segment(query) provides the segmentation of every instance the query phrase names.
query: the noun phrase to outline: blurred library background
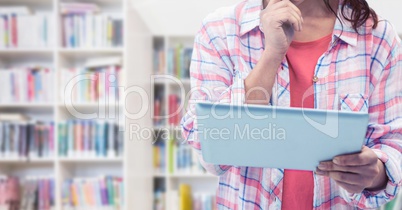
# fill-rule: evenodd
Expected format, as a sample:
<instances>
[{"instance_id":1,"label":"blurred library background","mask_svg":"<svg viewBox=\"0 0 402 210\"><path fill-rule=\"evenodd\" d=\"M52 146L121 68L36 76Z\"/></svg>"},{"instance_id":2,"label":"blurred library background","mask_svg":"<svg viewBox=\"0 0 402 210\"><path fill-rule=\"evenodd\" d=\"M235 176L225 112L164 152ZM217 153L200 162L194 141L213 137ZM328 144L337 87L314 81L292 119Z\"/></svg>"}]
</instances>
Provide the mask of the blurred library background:
<instances>
[{"instance_id":1,"label":"blurred library background","mask_svg":"<svg viewBox=\"0 0 402 210\"><path fill-rule=\"evenodd\" d=\"M69 209L210 210L215 209L215 194L218 181L217 177L207 174L199 164L197 158L189 146L182 141L180 133L181 105L186 105L186 97L182 97L182 90L190 91L189 67L195 33L200 29L202 18L219 7L233 5L241 0L8 0L0 0L0 210L15 202L20 202L20 209ZM370 5L382 16L390 20L402 36L402 24L397 8L402 8L402 2L395 0L370 1ZM139 119L125 117L143 111L141 94L126 94L128 88L133 86L142 88L148 96L149 106L145 116ZM393 201L382 209L402 209L402 196ZM132 134L133 129L142 129L141 135ZM158 117L170 114L169 118Z\"/></svg>"}]
</instances>

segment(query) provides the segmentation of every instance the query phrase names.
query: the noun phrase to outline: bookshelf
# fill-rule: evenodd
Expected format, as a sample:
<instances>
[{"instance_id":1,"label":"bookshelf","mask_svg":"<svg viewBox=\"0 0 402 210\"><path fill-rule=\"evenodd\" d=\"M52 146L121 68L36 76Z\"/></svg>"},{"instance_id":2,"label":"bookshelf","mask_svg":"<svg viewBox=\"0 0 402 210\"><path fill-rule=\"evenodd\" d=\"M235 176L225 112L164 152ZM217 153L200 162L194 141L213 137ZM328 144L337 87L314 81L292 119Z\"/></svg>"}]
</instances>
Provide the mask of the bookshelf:
<instances>
[{"instance_id":1,"label":"bookshelf","mask_svg":"<svg viewBox=\"0 0 402 210\"><path fill-rule=\"evenodd\" d=\"M240 0L217 0L195 1L173 0L166 1L156 0L0 0L0 6L27 6L34 11L49 12L56 21L52 31L55 40L54 45L46 48L20 48L0 49L0 69L33 65L39 65L52 69L54 73L53 88L54 100L50 102L39 102L5 103L0 104L0 113L23 113L35 119L42 120L51 120L56 124L63 121L74 118L60 96L60 74L63 69L68 68L78 67L84 64L86 60L99 57L118 56L123 57L123 75L122 86L129 87L135 86L143 89L148 94L150 102L155 96L155 90L163 92L164 103L162 108L165 112L169 112L168 95L178 92L179 86L174 80L158 79L153 82L149 78L156 73L153 64L154 49L160 47L166 55L169 49L181 44L186 47L192 47L194 36L206 14L220 7L234 4ZM179 126L170 126L168 120L154 126L150 110L145 116L139 119L122 118L121 125L126 125L124 156L111 158L107 157L98 158L92 157L71 158L57 155L51 158L0 158L0 174L19 176L53 177L55 181L55 202L54 209L62 210L62 195L63 181L72 177L89 178L101 175L110 175L123 177L125 182L124 194L125 198L125 209L154 209L155 189L160 188L165 192L166 206L162 209L169 210L174 204L169 199L173 194L177 194L181 184L189 184L195 194L205 193L214 194L218 181L217 177L204 173L178 173L165 170L155 173L153 161L153 137L141 137L131 136L129 125L136 124L145 129L149 129L155 132L161 131L176 134L180 132ZM79 2L94 3L107 13L117 13L122 16L124 28L124 45L120 47L102 47L68 48L63 45L60 4L68 2ZM138 94L133 93L126 96L124 101L120 101L111 105L100 104L96 102L81 102L73 103L73 108L86 113L90 113L115 107L119 116L137 112L142 109L140 101L144 99ZM187 92L190 88L190 80L185 77L179 80ZM158 75L164 75L168 73L168 69L166 65ZM153 109L155 104L151 104L149 108ZM59 134L56 128L55 137ZM57 140L54 148L58 148ZM169 23L178 23L173 25Z\"/></svg>"},{"instance_id":2,"label":"bookshelf","mask_svg":"<svg viewBox=\"0 0 402 210\"><path fill-rule=\"evenodd\" d=\"M0 6L27 7L35 14L40 13L48 13L53 21L53 27L48 26L53 43L46 47L30 47L0 48L0 69L34 66L40 66L50 69L53 73L51 81L53 88L51 101L11 102L0 103L0 114L7 113L22 113L35 120L54 122L55 127L54 134L54 143L55 155L51 157L41 158L0 157L0 175L17 176L24 180L30 177L45 177L54 179L54 202L52 209L63 210L62 195L64 181L71 178L94 178L102 176L109 176L124 177L124 156L110 157L68 157L60 156L58 149L58 137L59 133L57 127L58 123L75 118L69 111L61 96L62 82L61 74L64 69L81 67L89 59L118 56L125 62L125 49L121 46L115 47L111 46L72 48L65 47L63 40L63 15L60 10L61 4L79 2L97 4L103 14L116 14L121 17L125 26L130 26L125 23L125 0L79 0L75 1L69 0L0 0ZM75 103L71 106L81 112L95 113L102 109L109 110L109 107L119 107L119 109L115 108L116 116L121 117L122 109L122 104L116 101L112 105L95 102ZM124 86L123 79L119 85ZM123 67L120 73L125 74Z\"/></svg>"},{"instance_id":3,"label":"bookshelf","mask_svg":"<svg viewBox=\"0 0 402 210\"><path fill-rule=\"evenodd\" d=\"M184 49L193 47L194 36L206 14L221 6L227 5L231 5L237 1L214 1L209 4L205 2L187 1L173 1L184 6L172 8L171 2L157 1L135 1L134 7L142 18L143 22L147 29L147 48L154 50L146 53L154 59L150 61L141 67L147 68L147 75L153 75L156 79L151 82L151 99L159 98L161 114L168 114L170 109L169 96L173 94L180 94L181 87L188 93L191 87L190 81L189 77L182 74L173 73L171 69L171 58L168 54L180 47ZM166 210L178 208L178 196L182 183L191 186L192 196L196 196L200 194L213 196L215 194L218 178L201 170L191 171L186 170L178 172L178 167L175 159L178 151L173 155L173 159L169 154L169 146L165 146L161 148L165 166L161 169L148 168L148 173L152 173L152 181L153 199L147 205L147 209L162 209ZM161 132L165 132L171 135L178 136L178 139L166 138L157 139L166 145L169 145L171 141L179 141L181 136L180 131L180 126L176 124L172 125L168 119L163 119L156 123L150 123L155 133ZM164 75L172 75L177 76L176 79L168 78L163 78ZM166 27L168 22L177 22L172 26ZM155 64L155 57L158 57L160 61ZM151 109L154 109L155 101L152 102ZM169 165L173 165L173 171L171 170ZM182 19L183 16L192 18ZM181 97L181 100L185 101L185 97ZM153 158L148 155L151 159L155 160L155 155ZM212 7L205 5L217 5ZM158 56L159 52L164 55ZM196 9L187 9L188 8L198 8ZM154 200L163 200L158 202ZM166 7L171 9L165 10ZM162 13L161 17L157 16ZM185 25L187 27L179 27ZM191 148L187 145L191 152ZM167 18L160 18L163 16Z\"/></svg>"}]
</instances>

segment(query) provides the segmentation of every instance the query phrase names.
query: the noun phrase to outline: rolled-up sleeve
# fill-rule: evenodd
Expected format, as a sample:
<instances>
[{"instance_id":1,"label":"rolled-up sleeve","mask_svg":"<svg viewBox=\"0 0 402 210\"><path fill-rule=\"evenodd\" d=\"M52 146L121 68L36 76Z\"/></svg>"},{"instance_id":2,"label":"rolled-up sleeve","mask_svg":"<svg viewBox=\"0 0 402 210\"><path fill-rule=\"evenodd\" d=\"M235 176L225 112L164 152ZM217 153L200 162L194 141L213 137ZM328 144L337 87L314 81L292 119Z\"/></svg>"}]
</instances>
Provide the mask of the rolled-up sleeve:
<instances>
[{"instance_id":1,"label":"rolled-up sleeve","mask_svg":"<svg viewBox=\"0 0 402 210\"><path fill-rule=\"evenodd\" d=\"M203 26L196 36L190 69L191 85L190 98L186 112L181 122L183 138L187 140L190 145L195 149L204 168L209 172L215 175L220 175L229 170L231 166L207 164L203 159L201 152L201 146L197 136L197 122L195 110L195 103L202 101L236 104L238 105L243 104L245 99L244 80L240 72L235 70L231 61L227 47L225 34L220 34L219 29L215 32L211 33L212 29L208 27L212 23L204 22ZM214 27L219 27L219 23L213 23Z\"/></svg>"},{"instance_id":2,"label":"rolled-up sleeve","mask_svg":"<svg viewBox=\"0 0 402 210\"><path fill-rule=\"evenodd\" d=\"M366 145L372 149L376 153L378 157L384 164L388 180L387 187L383 190L374 192L366 190L358 194L350 194L346 192L341 193L349 198L348 199L358 207L363 209L370 208L376 208L393 199L397 194L401 185L402 175L401 177L402 157L402 111L402 49L400 39L396 36L391 41L392 45L391 48L392 50L381 72L372 74L379 76L374 79L376 82L369 100L369 125L366 136L367 140Z\"/></svg>"}]
</instances>

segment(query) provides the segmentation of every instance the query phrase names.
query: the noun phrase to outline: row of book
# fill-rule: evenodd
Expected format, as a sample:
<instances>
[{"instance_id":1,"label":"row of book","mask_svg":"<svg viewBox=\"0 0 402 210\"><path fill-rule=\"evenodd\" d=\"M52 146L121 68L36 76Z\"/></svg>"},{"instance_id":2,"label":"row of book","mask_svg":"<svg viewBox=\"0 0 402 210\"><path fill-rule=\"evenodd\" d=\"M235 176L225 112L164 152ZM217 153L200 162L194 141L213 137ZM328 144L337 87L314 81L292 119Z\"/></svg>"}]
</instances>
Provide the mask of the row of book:
<instances>
[{"instance_id":1,"label":"row of book","mask_svg":"<svg viewBox=\"0 0 402 210\"><path fill-rule=\"evenodd\" d=\"M153 106L154 104L153 122L154 126L161 126L163 125L165 121L163 117L165 114L167 110L164 109L165 105L164 94L164 89L162 89L156 88L155 92Z\"/></svg>"},{"instance_id":2,"label":"row of book","mask_svg":"<svg viewBox=\"0 0 402 210\"><path fill-rule=\"evenodd\" d=\"M52 47L54 44L54 37L53 33L54 29L54 18L51 13L40 12L34 13L27 7L23 6L4 6L0 8L0 48L41 48Z\"/></svg>"},{"instance_id":3,"label":"row of book","mask_svg":"<svg viewBox=\"0 0 402 210\"><path fill-rule=\"evenodd\" d=\"M163 47L159 47L155 49L154 48L153 57L153 63L154 73L158 75L162 75L165 73L166 63L166 59L165 50Z\"/></svg>"},{"instance_id":4,"label":"row of book","mask_svg":"<svg viewBox=\"0 0 402 210\"><path fill-rule=\"evenodd\" d=\"M58 138L59 148L59 155L65 157L123 157L124 138L123 131L119 131L119 126L114 122L110 122L98 120L97 121L81 120L67 120L69 121L62 122L58 124L59 134Z\"/></svg>"},{"instance_id":5,"label":"row of book","mask_svg":"<svg viewBox=\"0 0 402 210\"><path fill-rule=\"evenodd\" d=\"M118 14L110 14L102 13L97 5L90 3L61 3L61 9L62 13L63 45L69 48L77 48L108 47L121 47L123 44L123 25L122 16Z\"/></svg>"},{"instance_id":6,"label":"row of book","mask_svg":"<svg viewBox=\"0 0 402 210\"><path fill-rule=\"evenodd\" d=\"M192 149L186 142L182 142L177 139L171 139L167 142L168 162L168 169L169 173L174 174L204 174L206 173L204 169L199 162L197 155Z\"/></svg>"},{"instance_id":7,"label":"row of book","mask_svg":"<svg viewBox=\"0 0 402 210\"><path fill-rule=\"evenodd\" d=\"M183 78L189 78L189 70L192 56L193 48L185 47L183 45L179 45L173 48L169 48L167 51L167 57L165 54L165 50L162 48L158 48L154 49L153 59L154 73L157 74L164 74L167 68L167 74L172 75L180 79Z\"/></svg>"},{"instance_id":8,"label":"row of book","mask_svg":"<svg viewBox=\"0 0 402 210\"><path fill-rule=\"evenodd\" d=\"M105 177L89 178L76 178L67 180L63 183L62 188L62 203L63 209L72 209L76 208L87 209L103 209L104 207L108 207L108 209L123 209L124 203L124 183L122 178L110 176Z\"/></svg>"},{"instance_id":9,"label":"row of book","mask_svg":"<svg viewBox=\"0 0 402 210\"><path fill-rule=\"evenodd\" d=\"M166 185L166 181L163 179L155 179L154 182L154 191L153 210L166 210L166 191L165 187Z\"/></svg>"},{"instance_id":10,"label":"row of book","mask_svg":"<svg viewBox=\"0 0 402 210\"><path fill-rule=\"evenodd\" d=\"M168 121L169 125L171 125L175 126L180 125L180 122L182 117L184 106L182 103L181 97L176 94L170 94L168 97L168 112L169 116L168 117Z\"/></svg>"},{"instance_id":11,"label":"row of book","mask_svg":"<svg viewBox=\"0 0 402 210\"><path fill-rule=\"evenodd\" d=\"M54 126L53 122L45 122L23 121L12 121L4 120L5 114L1 114L0 118L0 156L4 158L37 158L54 157Z\"/></svg>"},{"instance_id":12,"label":"row of book","mask_svg":"<svg viewBox=\"0 0 402 210\"><path fill-rule=\"evenodd\" d=\"M170 94L168 97L168 110L164 110L164 106L165 101L162 93L157 92L154 101L154 111L153 122L154 126L163 126L166 121L168 122L168 125L173 126L178 126L180 123L185 105L180 103L182 103L181 97L176 94Z\"/></svg>"},{"instance_id":13,"label":"row of book","mask_svg":"<svg viewBox=\"0 0 402 210\"><path fill-rule=\"evenodd\" d=\"M170 174L205 174L205 171L199 162L197 155L187 143L179 141L174 135L170 135L170 139L167 140L160 137L164 135L158 135L159 137L155 142L153 146L153 164L155 173L163 173L167 172Z\"/></svg>"},{"instance_id":14,"label":"row of book","mask_svg":"<svg viewBox=\"0 0 402 210\"><path fill-rule=\"evenodd\" d=\"M121 66L111 65L109 66L101 66L92 68L90 67L74 68L62 69L60 77L61 81L61 93L63 97L62 100L82 103L95 102L102 102L106 103L113 102L113 103L117 101L119 97L119 86L121 86L120 82L123 81L118 77L121 77Z\"/></svg>"},{"instance_id":15,"label":"row of book","mask_svg":"<svg viewBox=\"0 0 402 210\"><path fill-rule=\"evenodd\" d=\"M53 91L54 75L53 71L47 68L39 67L32 68L29 67L25 68L0 69L0 82L2 88L0 90L0 103L11 103L42 102L49 102L53 101Z\"/></svg>"},{"instance_id":16,"label":"row of book","mask_svg":"<svg viewBox=\"0 0 402 210\"><path fill-rule=\"evenodd\" d=\"M166 172L166 141L165 143L163 139L157 139L154 144L153 147L153 165L155 173L157 174L161 173L162 174Z\"/></svg>"},{"instance_id":17,"label":"row of book","mask_svg":"<svg viewBox=\"0 0 402 210\"><path fill-rule=\"evenodd\" d=\"M193 195L193 210L213 210L218 209L216 205L216 196L213 194L202 193L198 193Z\"/></svg>"},{"instance_id":18,"label":"row of book","mask_svg":"<svg viewBox=\"0 0 402 210\"><path fill-rule=\"evenodd\" d=\"M193 193L190 185L183 183L179 185L179 191L172 191L167 199L169 199L169 205L167 209L191 210L214 210L218 209L216 204L215 195L211 193ZM160 206L157 202L155 206Z\"/></svg>"},{"instance_id":19,"label":"row of book","mask_svg":"<svg viewBox=\"0 0 402 210\"><path fill-rule=\"evenodd\" d=\"M167 68L168 74L173 75L180 79L181 78L189 78L189 70L192 56L193 48L183 47L183 45L178 45L177 47L169 49L168 51L167 60Z\"/></svg>"},{"instance_id":20,"label":"row of book","mask_svg":"<svg viewBox=\"0 0 402 210\"><path fill-rule=\"evenodd\" d=\"M25 179L20 179L16 177L5 177L0 177L0 209L15 209L34 210L32 209L48 210L52 209L55 205L55 183L53 178L49 178L29 177ZM20 208L10 206L11 203L18 203Z\"/></svg>"}]
</instances>

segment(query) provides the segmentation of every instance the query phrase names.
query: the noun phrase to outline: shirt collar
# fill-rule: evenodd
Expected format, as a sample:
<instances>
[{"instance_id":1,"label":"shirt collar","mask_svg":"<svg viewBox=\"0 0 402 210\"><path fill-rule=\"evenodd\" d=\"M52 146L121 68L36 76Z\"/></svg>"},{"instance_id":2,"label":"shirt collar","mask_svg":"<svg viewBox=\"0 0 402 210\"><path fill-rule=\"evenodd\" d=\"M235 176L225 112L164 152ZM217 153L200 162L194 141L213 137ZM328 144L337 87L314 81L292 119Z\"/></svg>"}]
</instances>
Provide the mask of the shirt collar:
<instances>
[{"instance_id":1,"label":"shirt collar","mask_svg":"<svg viewBox=\"0 0 402 210\"><path fill-rule=\"evenodd\" d=\"M341 10L342 4L342 0L339 2L338 13L337 11L339 19L337 19L334 28L332 42L333 44L338 38L344 42L351 45L356 46L358 39L359 34L363 34L371 33L372 23L371 19L365 26L358 28L358 33L353 29L352 24L343 17ZM240 36L242 36L255 28L260 25L260 14L263 7L263 0L248 0L243 8L241 12L240 23ZM350 17L352 11L349 7L345 7L345 14Z\"/></svg>"},{"instance_id":2,"label":"shirt collar","mask_svg":"<svg viewBox=\"0 0 402 210\"><path fill-rule=\"evenodd\" d=\"M242 36L247 33L254 29L256 27L260 25L260 15L261 11L263 8L263 3L262 5L263 0L248 0L243 8L241 12L240 20L239 25L240 23L240 36Z\"/></svg>"}]
</instances>

